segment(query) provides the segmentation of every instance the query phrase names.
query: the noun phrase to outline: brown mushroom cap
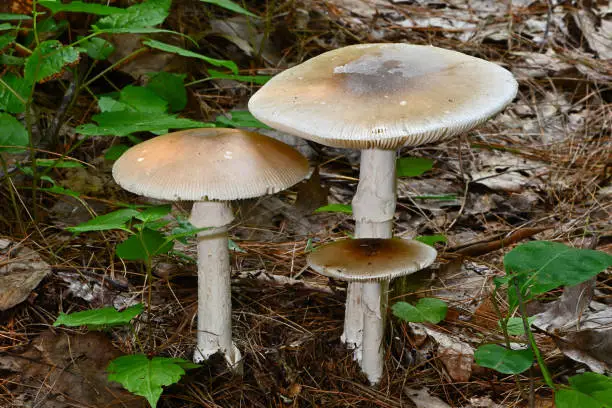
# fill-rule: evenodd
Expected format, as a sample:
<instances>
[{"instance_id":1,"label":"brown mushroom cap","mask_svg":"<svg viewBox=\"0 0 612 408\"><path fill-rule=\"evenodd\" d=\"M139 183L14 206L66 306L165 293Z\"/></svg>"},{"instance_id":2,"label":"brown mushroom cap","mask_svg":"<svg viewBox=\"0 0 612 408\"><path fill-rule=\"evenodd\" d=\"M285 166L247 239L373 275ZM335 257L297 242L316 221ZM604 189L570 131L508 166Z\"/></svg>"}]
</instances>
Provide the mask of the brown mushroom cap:
<instances>
[{"instance_id":1,"label":"brown mushroom cap","mask_svg":"<svg viewBox=\"0 0 612 408\"><path fill-rule=\"evenodd\" d=\"M307 258L308 265L322 275L341 280L350 281L373 281L388 280L416 272L432 264L437 255L436 250L432 247L417 241L401 239L384 239L366 238L364 239L347 239L322 246L314 250Z\"/></svg>"},{"instance_id":2,"label":"brown mushroom cap","mask_svg":"<svg viewBox=\"0 0 612 408\"><path fill-rule=\"evenodd\" d=\"M307 175L309 168L307 160L290 146L261 134L234 129L211 128L193 129L171 133L148 140L129 149L113 165L113 177L121 187L133 193L152 198L167 200L230 200L251 198L278 192L299 182Z\"/></svg>"},{"instance_id":3,"label":"brown mushroom cap","mask_svg":"<svg viewBox=\"0 0 612 408\"><path fill-rule=\"evenodd\" d=\"M517 84L510 72L493 63L457 52L436 47L405 44L364 44L350 46L327 52L287 70L276 76L254 94L249 103L249 110L261 121L274 128L330 146L362 149L367 148L395 149L404 145L418 145L432 142L464 132L481 123L498 112L513 99L517 91Z\"/></svg>"}]
</instances>

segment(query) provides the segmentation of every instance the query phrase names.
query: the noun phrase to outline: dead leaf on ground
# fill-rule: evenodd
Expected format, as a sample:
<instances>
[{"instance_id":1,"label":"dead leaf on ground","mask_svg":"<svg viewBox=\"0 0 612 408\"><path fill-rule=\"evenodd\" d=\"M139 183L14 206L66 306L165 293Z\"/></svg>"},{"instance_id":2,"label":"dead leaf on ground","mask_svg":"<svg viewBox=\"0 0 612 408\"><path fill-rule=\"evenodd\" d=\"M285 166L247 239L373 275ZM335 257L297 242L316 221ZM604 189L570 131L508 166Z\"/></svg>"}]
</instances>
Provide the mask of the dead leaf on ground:
<instances>
[{"instance_id":1,"label":"dead leaf on ground","mask_svg":"<svg viewBox=\"0 0 612 408\"><path fill-rule=\"evenodd\" d=\"M412 401L417 408L450 408L450 406L438 397L430 395L430 394L427 388L408 388L408 387L404 389L404 392L408 398Z\"/></svg>"}]
</instances>

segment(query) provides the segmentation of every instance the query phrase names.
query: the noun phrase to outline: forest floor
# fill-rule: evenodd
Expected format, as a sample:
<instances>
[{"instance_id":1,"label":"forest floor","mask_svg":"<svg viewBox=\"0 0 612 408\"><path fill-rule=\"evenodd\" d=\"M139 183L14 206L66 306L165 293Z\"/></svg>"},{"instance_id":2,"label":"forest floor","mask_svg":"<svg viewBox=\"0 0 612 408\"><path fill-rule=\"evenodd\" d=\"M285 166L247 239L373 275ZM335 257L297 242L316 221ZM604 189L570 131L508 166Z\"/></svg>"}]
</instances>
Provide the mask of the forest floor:
<instances>
[{"instance_id":1,"label":"forest floor","mask_svg":"<svg viewBox=\"0 0 612 408\"><path fill-rule=\"evenodd\" d=\"M450 305L446 319L438 324L403 324L389 314L384 377L379 385L371 388L341 341L346 285L319 276L305 266L307 248L348 236L355 227L349 214L312 212L326 203L350 204L358 176L358 153L329 148L268 130L261 131L295 145L318 170L319 177L279 194L239 203L229 237L240 247L231 253L234 338L244 358L244 375L232 375L219 358L189 372L162 395L159 407L527 407L530 377L535 380L534 396L537 407L553 407L552 394L535 368L514 378L473 364L473 351L480 343L501 341L494 304L504 308L503 296L493 299L493 277L503 275L502 257L514 244L532 239L556 241L583 248L612 251L610 165L612 23L607 1L584 1L580 6L546 1L420 0L391 2L382 0L305 1L248 2L249 10L263 17L258 20L210 9L198 2L176 1L164 26L191 35L198 32L202 54L234 60L245 74L273 74L323 52L356 43L401 42L450 48L500 64L514 74L520 85L517 97L503 112L462 137L439 144L403 149L400 155L433 159L434 168L420 177L400 178L394 232L398 237L443 234L447 241L435 244L440 256L434 265L409 284L409 292L392 292L389 303L427 296L440 298ZM19 261L19 267L41 276L40 284L27 290L23 302L0 313L0 407L66 407L143 406L143 400L105 383L104 368L110 359L137 349L134 337L145 337L151 329L155 354L190 359L195 346L196 266L185 257L159 256L153 265L152 320L143 315L135 321L134 330L112 329L102 332L52 327L60 311L71 312L106 306L124 307L147 299L145 276L140 263L122 261L114 255L115 244L127 238L122 230L74 235L63 229L88 220L91 215L114 211L120 202L152 203L122 190L111 178L112 163L103 156L116 139L96 136L83 143L71 156L91 165L79 169L55 169L53 175L66 188L83 193L79 199L53 194L42 195L36 203L29 202L27 179L14 177L28 234L19 233L4 181L0 198L0 269ZM611 367L612 341L597 342L575 327L569 338L562 328L553 326L535 336L550 369L559 383L595 364ZM188 108L181 116L210 121L234 109L243 110L257 86L220 78L189 87ZM199 79L206 74L200 63L150 52L107 76L116 84L139 83L138 73L168 69ZM84 94L68 112L60 133L66 145L78 140L74 129L95 114L90 97ZM600 274L590 303L574 309L579 314L611 308L612 291L609 274ZM37 88L36 103L50 111L61 100L50 86ZM192 238L174 248L188 256L196 256ZM531 315L550 310L550 304L534 302L528 306ZM38 208L36 223L29 219L33 205ZM445 196L443 200L414 198L426 195ZM173 212L186 215L188 210L175 205ZM551 303L562 292L551 293ZM610 327L611 317L600 327Z\"/></svg>"}]
</instances>

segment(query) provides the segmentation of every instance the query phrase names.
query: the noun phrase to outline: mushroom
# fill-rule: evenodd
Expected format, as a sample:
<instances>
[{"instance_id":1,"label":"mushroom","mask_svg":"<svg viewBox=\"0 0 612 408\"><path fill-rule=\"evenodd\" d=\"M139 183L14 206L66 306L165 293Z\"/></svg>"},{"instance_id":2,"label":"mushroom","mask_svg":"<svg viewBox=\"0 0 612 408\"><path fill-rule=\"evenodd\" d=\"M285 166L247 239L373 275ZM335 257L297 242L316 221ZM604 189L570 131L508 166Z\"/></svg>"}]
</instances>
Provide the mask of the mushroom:
<instances>
[{"instance_id":1,"label":"mushroom","mask_svg":"<svg viewBox=\"0 0 612 408\"><path fill-rule=\"evenodd\" d=\"M363 287L364 320L363 325L363 346L361 366L369 381L373 384L379 383L383 370L383 355L384 319L380 299L381 281L387 281L397 277L414 273L431 265L437 256L436 250L432 247L417 241L400 239L389 239L363 238L338 241L317 248L307 258L308 265L318 273L336 279L352 282L361 282Z\"/></svg>"},{"instance_id":2,"label":"mushroom","mask_svg":"<svg viewBox=\"0 0 612 408\"><path fill-rule=\"evenodd\" d=\"M361 149L360 179L352 204L355 221L355 238L390 238L396 203L396 150L403 146L414 146L438 141L467 131L497 113L514 98L518 86L510 72L493 63L457 52L430 46L403 44L364 44L349 46L324 53L277 75L252 96L249 102L249 109L256 118L273 128L330 146ZM359 360L363 324L360 283L351 283L347 292L344 330L342 338L348 347L355 348L355 356Z\"/></svg>"},{"instance_id":3,"label":"mushroom","mask_svg":"<svg viewBox=\"0 0 612 408\"><path fill-rule=\"evenodd\" d=\"M235 367L241 358L238 350L232 342L230 272L227 228L233 217L230 201L257 197L278 192L299 182L307 175L309 168L307 160L291 147L274 139L256 133L233 129L205 128L171 133L148 140L129 149L113 165L113 177L122 188L136 194L152 198L175 201L184 200L195 200L189 221L197 228L211 227L197 234L198 266L198 302L197 345L193 361L201 362L217 352L223 353L230 366Z\"/></svg>"}]
</instances>

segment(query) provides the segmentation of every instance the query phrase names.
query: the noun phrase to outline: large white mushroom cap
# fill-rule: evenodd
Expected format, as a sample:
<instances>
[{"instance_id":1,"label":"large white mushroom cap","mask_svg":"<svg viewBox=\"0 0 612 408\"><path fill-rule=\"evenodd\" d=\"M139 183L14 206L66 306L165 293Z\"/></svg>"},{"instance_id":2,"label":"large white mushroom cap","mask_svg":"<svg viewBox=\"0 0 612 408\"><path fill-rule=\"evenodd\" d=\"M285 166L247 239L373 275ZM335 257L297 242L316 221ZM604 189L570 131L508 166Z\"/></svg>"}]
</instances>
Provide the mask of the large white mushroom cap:
<instances>
[{"instance_id":1,"label":"large white mushroom cap","mask_svg":"<svg viewBox=\"0 0 612 408\"><path fill-rule=\"evenodd\" d=\"M517 83L509 71L493 63L457 52L436 47L405 44L365 44L350 46L327 52L287 70L276 76L254 94L249 103L249 109L256 118L273 128L327 145L336 147L393 149L406 145L420 145L462 133L483 122L504 108L514 97L517 91Z\"/></svg>"},{"instance_id":2,"label":"large white mushroom cap","mask_svg":"<svg viewBox=\"0 0 612 408\"><path fill-rule=\"evenodd\" d=\"M275 193L285 189L299 182L307 175L309 168L307 160L298 152L286 144L260 134L234 129L205 128L193 129L171 133L148 140L129 149L113 165L113 177L122 188L138 195L165 200L231 200L252 198Z\"/></svg>"}]
</instances>

